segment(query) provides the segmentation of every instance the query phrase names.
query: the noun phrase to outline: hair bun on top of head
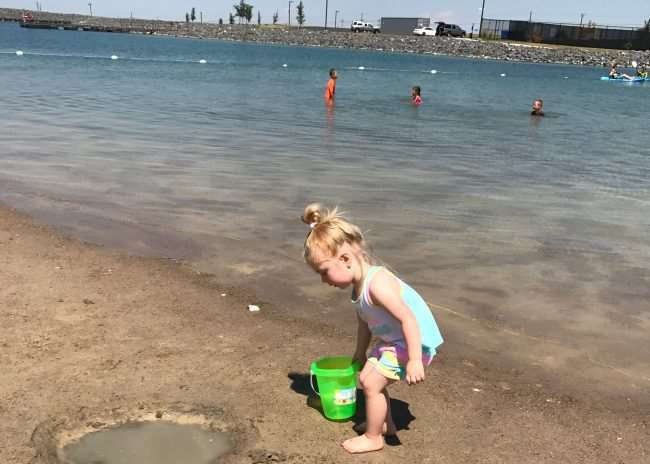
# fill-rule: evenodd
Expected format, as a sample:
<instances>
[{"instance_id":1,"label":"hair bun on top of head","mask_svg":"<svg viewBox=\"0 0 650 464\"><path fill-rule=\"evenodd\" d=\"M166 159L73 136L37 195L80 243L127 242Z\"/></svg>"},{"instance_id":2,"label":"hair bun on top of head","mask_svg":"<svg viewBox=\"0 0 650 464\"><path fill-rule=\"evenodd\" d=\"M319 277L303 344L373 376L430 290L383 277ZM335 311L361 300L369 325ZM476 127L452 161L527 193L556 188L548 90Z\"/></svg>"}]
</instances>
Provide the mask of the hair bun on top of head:
<instances>
[{"instance_id":1,"label":"hair bun on top of head","mask_svg":"<svg viewBox=\"0 0 650 464\"><path fill-rule=\"evenodd\" d=\"M304 223L309 225L312 229L320 223L322 219L322 206L318 203L313 203L308 205L305 209L301 218Z\"/></svg>"}]
</instances>

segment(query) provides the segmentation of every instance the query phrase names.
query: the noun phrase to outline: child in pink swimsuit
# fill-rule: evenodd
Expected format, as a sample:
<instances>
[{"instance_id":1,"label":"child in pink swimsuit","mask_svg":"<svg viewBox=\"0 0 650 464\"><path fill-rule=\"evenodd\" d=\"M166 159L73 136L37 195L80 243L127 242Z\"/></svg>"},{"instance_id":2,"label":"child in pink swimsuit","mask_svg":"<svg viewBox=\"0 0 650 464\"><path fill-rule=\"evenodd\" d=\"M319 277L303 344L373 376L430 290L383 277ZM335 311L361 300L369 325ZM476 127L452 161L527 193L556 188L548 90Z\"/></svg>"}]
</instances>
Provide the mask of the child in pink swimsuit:
<instances>
[{"instance_id":1,"label":"child in pink swimsuit","mask_svg":"<svg viewBox=\"0 0 650 464\"><path fill-rule=\"evenodd\" d=\"M412 103L416 106L420 106L422 103L421 93L421 89L420 86L414 86L412 89L412 94L411 99L412 97Z\"/></svg>"}]
</instances>

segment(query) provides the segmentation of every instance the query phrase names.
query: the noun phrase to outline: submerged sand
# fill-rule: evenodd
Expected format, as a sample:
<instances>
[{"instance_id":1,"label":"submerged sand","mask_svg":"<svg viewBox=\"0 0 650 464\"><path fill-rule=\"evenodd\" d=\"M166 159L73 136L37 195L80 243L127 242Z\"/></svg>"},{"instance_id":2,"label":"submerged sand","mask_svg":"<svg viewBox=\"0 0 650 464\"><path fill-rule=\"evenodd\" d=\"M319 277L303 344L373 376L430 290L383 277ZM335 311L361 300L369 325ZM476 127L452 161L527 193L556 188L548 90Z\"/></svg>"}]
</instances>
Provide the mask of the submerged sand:
<instances>
[{"instance_id":1,"label":"submerged sand","mask_svg":"<svg viewBox=\"0 0 650 464\"><path fill-rule=\"evenodd\" d=\"M134 257L69 239L14 211L0 208L0 432L0 463L55 463L45 452L41 432L44 423L55 430L58 424L90 424L117 411L166 411L183 407L207 414L222 410L240 439L231 462L414 462L457 463L646 463L650 455L649 387L644 383L630 384L621 377L622 389L602 391L595 385L581 384L579 372L563 382L548 376L543 366L525 369L502 363L497 344L481 352L467 348L472 343L498 338L484 334L490 329L449 313L440 316L442 326L448 328L447 343L427 374L427 383L414 387L399 385L391 390L401 445L387 447L384 451L361 457L347 457L338 443L351 435L354 422L331 423L307 404L309 361L326 354L347 354L354 347L353 331L297 318L282 309L261 301L250 290L221 286L219 276L201 274L179 261ZM615 383L616 375L605 365L607 383ZM248 304L259 304L261 312L249 313ZM598 368L585 360L585 371ZM522 350L533 342L521 339Z\"/></svg>"}]
</instances>

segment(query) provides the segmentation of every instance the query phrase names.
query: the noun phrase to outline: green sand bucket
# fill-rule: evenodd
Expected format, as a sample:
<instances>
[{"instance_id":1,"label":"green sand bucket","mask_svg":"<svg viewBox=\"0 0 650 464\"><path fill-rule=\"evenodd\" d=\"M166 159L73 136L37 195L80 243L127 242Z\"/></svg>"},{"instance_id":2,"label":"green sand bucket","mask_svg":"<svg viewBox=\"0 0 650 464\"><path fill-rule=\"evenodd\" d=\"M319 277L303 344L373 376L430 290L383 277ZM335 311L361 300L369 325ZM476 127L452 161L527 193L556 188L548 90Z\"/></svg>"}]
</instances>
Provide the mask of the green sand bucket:
<instances>
[{"instance_id":1,"label":"green sand bucket","mask_svg":"<svg viewBox=\"0 0 650 464\"><path fill-rule=\"evenodd\" d=\"M353 417L356 412L356 376L360 368L358 363L352 363L352 358L344 356L340 357L323 357L312 363L311 368L310 383L313 391L320 396L323 412L326 418L332 420L344 420ZM320 392L314 388L313 379L315 375Z\"/></svg>"}]
</instances>

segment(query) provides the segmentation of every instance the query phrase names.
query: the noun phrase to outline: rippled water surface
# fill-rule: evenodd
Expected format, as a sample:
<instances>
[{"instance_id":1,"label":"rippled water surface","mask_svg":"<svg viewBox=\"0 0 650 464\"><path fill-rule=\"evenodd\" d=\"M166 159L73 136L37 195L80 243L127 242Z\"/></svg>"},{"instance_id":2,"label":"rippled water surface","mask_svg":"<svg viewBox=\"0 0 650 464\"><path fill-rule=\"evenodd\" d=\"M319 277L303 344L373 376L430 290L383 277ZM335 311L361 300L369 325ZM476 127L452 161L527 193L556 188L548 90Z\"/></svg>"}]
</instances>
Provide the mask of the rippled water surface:
<instances>
[{"instance_id":1,"label":"rippled water surface","mask_svg":"<svg viewBox=\"0 0 650 464\"><path fill-rule=\"evenodd\" d=\"M629 85L599 81L604 69L519 64L438 57L76 32L23 30L14 25L0 24L0 97L4 115L0 120L0 199L84 237L144 253L189 256L198 266L218 273L223 280L254 287L272 303L298 309L302 315L345 324L353 320L342 296L330 293L300 261L305 231L298 218L304 204L314 199L342 207L367 231L376 253L437 305L495 328L559 344L616 368L631 378L650 380L650 133L647 128L650 85ZM327 110L321 96L330 66L340 70L336 107ZM527 114L533 98L544 97L547 117L533 120ZM412 85L422 85L425 105L415 109L407 103Z\"/></svg>"}]
</instances>

